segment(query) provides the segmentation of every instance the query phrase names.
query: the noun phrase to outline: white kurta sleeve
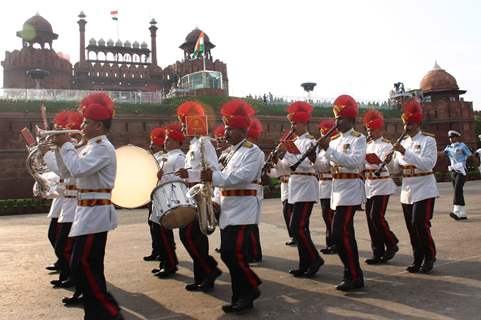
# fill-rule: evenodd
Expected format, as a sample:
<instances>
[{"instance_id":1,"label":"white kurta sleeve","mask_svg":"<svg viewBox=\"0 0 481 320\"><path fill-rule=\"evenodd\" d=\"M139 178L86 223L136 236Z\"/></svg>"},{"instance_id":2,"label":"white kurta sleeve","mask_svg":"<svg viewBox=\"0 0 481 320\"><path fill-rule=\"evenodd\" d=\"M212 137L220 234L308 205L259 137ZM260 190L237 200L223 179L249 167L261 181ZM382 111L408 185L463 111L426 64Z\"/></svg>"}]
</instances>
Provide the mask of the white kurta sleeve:
<instances>
[{"instance_id":1,"label":"white kurta sleeve","mask_svg":"<svg viewBox=\"0 0 481 320\"><path fill-rule=\"evenodd\" d=\"M219 171L214 171L212 177L213 182L214 186L219 187L228 187L242 184L246 184L250 183L256 179L259 172L259 168L261 168L263 163L262 157L255 153L256 151L253 147L250 152L246 152L244 159L243 157L242 167L238 170L226 173Z\"/></svg>"},{"instance_id":2,"label":"white kurta sleeve","mask_svg":"<svg viewBox=\"0 0 481 320\"><path fill-rule=\"evenodd\" d=\"M61 156L65 165L73 177L82 177L91 175L101 169L107 165L111 162L111 156L108 151L106 146L100 144L92 147L84 157L80 157L72 143L68 142L61 147L60 152Z\"/></svg>"},{"instance_id":3,"label":"white kurta sleeve","mask_svg":"<svg viewBox=\"0 0 481 320\"><path fill-rule=\"evenodd\" d=\"M352 148L353 152L349 154L341 152L329 147L326 151L326 157L332 161L342 166L347 168L354 169L359 168L363 164L364 164L366 152L366 140L365 136L361 136L354 141Z\"/></svg>"},{"instance_id":4,"label":"white kurta sleeve","mask_svg":"<svg viewBox=\"0 0 481 320\"><path fill-rule=\"evenodd\" d=\"M436 163L437 159L437 148L435 138L427 137L425 146L420 154L417 154L409 150L406 150L404 156L403 155L404 160L408 163L416 166L416 168L422 171L429 171L433 169Z\"/></svg>"}]
</instances>

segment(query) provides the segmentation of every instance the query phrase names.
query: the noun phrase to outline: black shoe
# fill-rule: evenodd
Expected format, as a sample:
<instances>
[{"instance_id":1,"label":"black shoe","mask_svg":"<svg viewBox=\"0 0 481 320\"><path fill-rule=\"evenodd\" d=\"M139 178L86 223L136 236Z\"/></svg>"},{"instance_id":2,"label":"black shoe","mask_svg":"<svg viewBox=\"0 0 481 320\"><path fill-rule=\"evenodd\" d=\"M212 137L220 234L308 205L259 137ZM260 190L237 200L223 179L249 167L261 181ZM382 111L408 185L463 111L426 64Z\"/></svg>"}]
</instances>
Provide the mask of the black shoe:
<instances>
[{"instance_id":1,"label":"black shoe","mask_svg":"<svg viewBox=\"0 0 481 320\"><path fill-rule=\"evenodd\" d=\"M450 212L449 216L455 220L457 221L461 220L461 218L452 212Z\"/></svg>"},{"instance_id":2,"label":"black shoe","mask_svg":"<svg viewBox=\"0 0 481 320\"><path fill-rule=\"evenodd\" d=\"M421 267L421 262L414 262L414 263L410 265L405 269L409 272L412 273L416 273L420 271Z\"/></svg>"},{"instance_id":3,"label":"black shoe","mask_svg":"<svg viewBox=\"0 0 481 320\"><path fill-rule=\"evenodd\" d=\"M217 269L213 274L209 275L203 280L199 286L200 290L204 291L202 292L207 292L213 289L215 284L215 280L222 274L222 271L219 269Z\"/></svg>"},{"instance_id":4,"label":"black shoe","mask_svg":"<svg viewBox=\"0 0 481 320\"><path fill-rule=\"evenodd\" d=\"M188 291L201 291L200 284L196 283L191 283L193 284L189 284L185 286L185 289Z\"/></svg>"},{"instance_id":5,"label":"black shoe","mask_svg":"<svg viewBox=\"0 0 481 320\"><path fill-rule=\"evenodd\" d=\"M225 313L234 313L241 314L250 310L253 308L253 300L251 299L242 298L240 299L234 303L229 305L224 305L222 308Z\"/></svg>"},{"instance_id":6,"label":"black shoe","mask_svg":"<svg viewBox=\"0 0 481 320\"><path fill-rule=\"evenodd\" d=\"M336 254L337 252L334 246L332 246L330 247L324 248L320 250L320 252L327 255L330 254Z\"/></svg>"},{"instance_id":7,"label":"black shoe","mask_svg":"<svg viewBox=\"0 0 481 320\"><path fill-rule=\"evenodd\" d=\"M53 285L53 288L70 288L74 286L74 283L70 280L53 280L49 282Z\"/></svg>"},{"instance_id":8,"label":"black shoe","mask_svg":"<svg viewBox=\"0 0 481 320\"><path fill-rule=\"evenodd\" d=\"M374 265L381 264L386 261L384 260L383 259L383 258L379 256L379 257L374 256L374 257L366 259L365 262L365 263L369 265Z\"/></svg>"},{"instance_id":9,"label":"black shoe","mask_svg":"<svg viewBox=\"0 0 481 320\"><path fill-rule=\"evenodd\" d=\"M158 260L161 258L157 255L151 254L151 255L143 257L143 260L146 261L153 261Z\"/></svg>"},{"instance_id":10,"label":"black shoe","mask_svg":"<svg viewBox=\"0 0 481 320\"><path fill-rule=\"evenodd\" d=\"M215 252L220 253L221 252L220 248L215 248Z\"/></svg>"},{"instance_id":11,"label":"black shoe","mask_svg":"<svg viewBox=\"0 0 481 320\"><path fill-rule=\"evenodd\" d=\"M297 242L294 238L290 238L292 239L288 241L284 244L287 246L297 246Z\"/></svg>"},{"instance_id":12,"label":"black shoe","mask_svg":"<svg viewBox=\"0 0 481 320\"><path fill-rule=\"evenodd\" d=\"M320 258L310 266L307 269L305 273L305 276L309 278L311 278L315 276L315 275L318 271L320 267L324 264L324 260L321 258Z\"/></svg>"},{"instance_id":13,"label":"black shoe","mask_svg":"<svg viewBox=\"0 0 481 320\"><path fill-rule=\"evenodd\" d=\"M50 264L52 265L48 265L46 268L46 270L53 271L58 271L61 269L55 264Z\"/></svg>"},{"instance_id":14,"label":"black shoe","mask_svg":"<svg viewBox=\"0 0 481 320\"><path fill-rule=\"evenodd\" d=\"M399 250L399 247L396 245L395 245L392 247L387 249L383 257L382 258L383 261L386 262L392 259Z\"/></svg>"},{"instance_id":15,"label":"black shoe","mask_svg":"<svg viewBox=\"0 0 481 320\"><path fill-rule=\"evenodd\" d=\"M64 297L62 300L62 301L65 305L66 306L70 306L82 304L84 300L83 296L79 296L79 297L74 296L72 297Z\"/></svg>"},{"instance_id":16,"label":"black shoe","mask_svg":"<svg viewBox=\"0 0 481 320\"><path fill-rule=\"evenodd\" d=\"M154 275L160 278L166 278L175 275L177 270L178 270L177 267L172 267L174 268L164 268Z\"/></svg>"},{"instance_id":17,"label":"black shoe","mask_svg":"<svg viewBox=\"0 0 481 320\"><path fill-rule=\"evenodd\" d=\"M289 273L293 275L294 277L298 277L298 278L302 277L306 277L306 273L307 269L300 268L298 269L293 269L289 270Z\"/></svg>"},{"instance_id":18,"label":"black shoe","mask_svg":"<svg viewBox=\"0 0 481 320\"><path fill-rule=\"evenodd\" d=\"M157 268L155 268L151 270L151 273L155 274L161 271L161 269Z\"/></svg>"},{"instance_id":19,"label":"black shoe","mask_svg":"<svg viewBox=\"0 0 481 320\"><path fill-rule=\"evenodd\" d=\"M428 273L433 269L434 263L437 260L435 259L431 260L425 260L423 264L420 269L421 272L424 273Z\"/></svg>"},{"instance_id":20,"label":"black shoe","mask_svg":"<svg viewBox=\"0 0 481 320\"><path fill-rule=\"evenodd\" d=\"M364 283L362 277L361 279L351 280L345 280L336 286L336 289L342 291L348 291L358 289L364 287Z\"/></svg>"}]
</instances>

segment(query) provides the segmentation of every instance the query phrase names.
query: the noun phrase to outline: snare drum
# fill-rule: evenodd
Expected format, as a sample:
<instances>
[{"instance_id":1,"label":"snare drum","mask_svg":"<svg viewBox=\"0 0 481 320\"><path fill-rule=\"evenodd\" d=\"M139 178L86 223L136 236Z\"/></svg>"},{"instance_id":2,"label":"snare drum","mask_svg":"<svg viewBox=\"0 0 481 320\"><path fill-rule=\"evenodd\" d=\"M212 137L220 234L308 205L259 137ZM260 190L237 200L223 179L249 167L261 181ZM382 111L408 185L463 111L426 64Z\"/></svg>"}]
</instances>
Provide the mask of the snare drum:
<instances>
[{"instance_id":1,"label":"snare drum","mask_svg":"<svg viewBox=\"0 0 481 320\"><path fill-rule=\"evenodd\" d=\"M152 206L152 212L150 220L163 226L166 228L170 229L182 227L194 221L196 212L196 204L194 200L187 197L186 195L188 188L184 182L180 180L166 182L161 184L154 189L151 194Z\"/></svg>"}]
</instances>

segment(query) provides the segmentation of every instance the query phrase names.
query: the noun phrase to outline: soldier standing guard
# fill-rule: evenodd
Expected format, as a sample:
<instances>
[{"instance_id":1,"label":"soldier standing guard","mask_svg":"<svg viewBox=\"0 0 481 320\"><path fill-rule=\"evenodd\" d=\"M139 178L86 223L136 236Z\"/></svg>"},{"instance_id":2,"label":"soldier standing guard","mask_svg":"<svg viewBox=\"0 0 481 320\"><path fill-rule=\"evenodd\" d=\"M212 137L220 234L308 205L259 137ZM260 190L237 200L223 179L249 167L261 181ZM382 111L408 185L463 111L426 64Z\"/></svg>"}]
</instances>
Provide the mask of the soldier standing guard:
<instances>
[{"instance_id":1,"label":"soldier standing guard","mask_svg":"<svg viewBox=\"0 0 481 320\"><path fill-rule=\"evenodd\" d=\"M299 258L299 264L297 269L293 269L288 272L297 277L313 277L324 263L312 241L309 228L309 221L314 203L319 199L319 189L316 171L313 163L315 162L315 154L309 155L309 159L304 159L296 169L295 171L290 170L288 186L288 202L293 204L293 210L289 228L290 228L297 243ZM298 161L302 153L304 153L316 142L313 136L308 133L308 124L313 109L311 105L305 102L295 102L287 108L288 113L287 117L291 124L291 126L298 138L293 142L301 154L295 154L287 152L281 161L274 157L273 160L281 168L288 169Z\"/></svg>"},{"instance_id":2,"label":"soldier standing guard","mask_svg":"<svg viewBox=\"0 0 481 320\"><path fill-rule=\"evenodd\" d=\"M319 145L321 149L325 150L325 157L331 162L332 176L331 209L335 210L332 226L333 237L337 252L344 266L344 275L343 280L336 288L337 290L346 291L364 287L363 274L359 264L359 257L353 222L355 211L360 209L365 200L364 184L361 178L362 169L364 164L366 149L366 137L353 129L358 112L357 102L350 95L341 95L335 100L333 109L339 133L331 138L330 142L323 140Z\"/></svg>"},{"instance_id":3,"label":"soldier standing guard","mask_svg":"<svg viewBox=\"0 0 481 320\"><path fill-rule=\"evenodd\" d=\"M423 117L421 105L416 99L410 99L404 106L404 112L401 117L404 123L404 127L407 134L405 138L399 143L394 144L395 156L394 167L402 169L403 175L400 198L411 243L413 249L414 261L407 269L411 273L421 272L426 273L432 271L436 256L436 248L430 230L435 200L439 195L437 186L433 171L437 158L437 145L433 135L422 131L420 127Z\"/></svg>"},{"instance_id":4,"label":"soldier standing guard","mask_svg":"<svg viewBox=\"0 0 481 320\"><path fill-rule=\"evenodd\" d=\"M75 237L71 263L71 271L75 282L84 295L85 320L98 319L123 319L118 304L112 295L107 292L104 270L104 258L108 231L117 227L117 217L115 209L111 202L111 191L114 185L116 172L116 162L115 149L105 135L110 128L114 110L114 104L107 95L100 93L95 93L88 96L81 101L80 106L84 119L82 126L84 137L88 142L79 154L66 135L57 135L53 141L58 147L56 155L59 166L63 166L72 176L78 179L78 199L77 206L69 237Z\"/></svg>"},{"instance_id":5,"label":"soldier standing guard","mask_svg":"<svg viewBox=\"0 0 481 320\"><path fill-rule=\"evenodd\" d=\"M219 165L215 149L211 142L210 138L206 136L207 132L207 128L206 115L203 107L200 103L193 101L186 101L177 107L177 115L182 126L183 133L187 136L192 136L184 167L176 172L176 175L183 179L187 179L190 187L200 182L200 173L202 169L201 159L204 158L208 167L217 172ZM209 242L207 236L201 232L197 219L191 223L184 227L180 228L179 232L181 240L193 260L194 268L194 283L186 285L186 290L191 291L208 291L214 288L215 279L220 276L222 272L217 266L217 262L213 257L209 255ZM203 139L204 147L204 154L201 154L201 139ZM200 123L204 128L194 127L195 122Z\"/></svg>"},{"instance_id":6,"label":"soldier standing guard","mask_svg":"<svg viewBox=\"0 0 481 320\"><path fill-rule=\"evenodd\" d=\"M322 215L326 228L326 248L321 249L321 252L325 254L335 254L336 252L332 231L332 224L334 213L330 206L330 202L332 189L332 179L330 162L325 156L325 150L320 149L316 159L316 165L319 172L319 195ZM335 121L328 119L326 120L322 120L319 125L321 136L323 136L335 125Z\"/></svg>"},{"instance_id":7,"label":"soldier standing guard","mask_svg":"<svg viewBox=\"0 0 481 320\"><path fill-rule=\"evenodd\" d=\"M388 223L385 219L385 215L390 195L394 193L396 188L388 170L385 166L381 172L376 173L384 160L392 157L392 146L391 142L383 137L384 117L378 110L368 110L364 116L364 124L367 130L369 138L367 145L366 156L365 187L367 200L366 203L366 214L371 241L371 245L373 252L373 256L364 261L368 264L380 264L392 259L399 249L397 245L398 240L394 233L390 230Z\"/></svg>"},{"instance_id":8,"label":"soldier standing guard","mask_svg":"<svg viewBox=\"0 0 481 320\"><path fill-rule=\"evenodd\" d=\"M454 130L448 130L448 136L451 143L444 150L444 154L449 158L450 162L449 170L451 174L451 178L454 189L453 210L450 214L450 217L456 220L467 220L467 212L465 204L463 188L465 181L465 177L467 172L467 168L466 164L467 160L472 154L471 150L461 141L461 133Z\"/></svg>"},{"instance_id":9,"label":"soldier standing guard","mask_svg":"<svg viewBox=\"0 0 481 320\"><path fill-rule=\"evenodd\" d=\"M158 163L160 167L164 165L164 160L166 160L164 149L165 132L165 128L161 127L153 128L150 133L150 143L149 148L154 157ZM161 241L160 230L160 225L156 223L151 220L152 208L152 204L150 204L148 210L148 218L147 220L149 227L151 238L151 242L152 250L150 255L143 257L144 261L149 261L160 260L160 252L161 250L160 245ZM155 268L153 271L157 272L161 270ZM160 261L160 265L162 265L162 261Z\"/></svg>"},{"instance_id":10,"label":"soldier standing guard","mask_svg":"<svg viewBox=\"0 0 481 320\"><path fill-rule=\"evenodd\" d=\"M223 311L227 313L240 313L253 308L253 301L260 296L259 286L262 282L250 268L247 259L250 250L248 240L257 223L261 205L258 196L258 186L257 182L261 176L261 172L264 162L264 154L257 146L246 139L250 119L256 111L251 106L242 100L237 99L224 104L221 109L226 130L225 135L227 140L233 147L225 162L225 166L221 171L203 170L201 176L202 180L208 182L212 181L213 185L220 188L220 198L217 200L221 209L219 224L221 231L221 255L222 259L229 269L232 287L232 296L231 303L223 306Z\"/></svg>"}]
</instances>

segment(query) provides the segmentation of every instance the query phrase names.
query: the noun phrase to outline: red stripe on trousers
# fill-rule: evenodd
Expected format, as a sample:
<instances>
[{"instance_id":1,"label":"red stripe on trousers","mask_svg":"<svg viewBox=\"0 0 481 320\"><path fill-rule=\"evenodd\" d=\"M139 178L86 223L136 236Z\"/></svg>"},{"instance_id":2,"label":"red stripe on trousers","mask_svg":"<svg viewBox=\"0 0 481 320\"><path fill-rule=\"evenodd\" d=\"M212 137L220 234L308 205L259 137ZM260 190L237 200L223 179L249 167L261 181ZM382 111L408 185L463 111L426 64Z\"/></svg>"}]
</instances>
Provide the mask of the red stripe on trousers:
<instances>
[{"instance_id":1,"label":"red stripe on trousers","mask_svg":"<svg viewBox=\"0 0 481 320\"><path fill-rule=\"evenodd\" d=\"M394 243L395 243L395 241L390 230L388 225L385 219L385 213L387 209L388 200L388 196L383 196L383 200L381 210L381 215L380 217L382 226L384 230L385 237L388 238L389 243L390 245Z\"/></svg>"},{"instance_id":2,"label":"red stripe on trousers","mask_svg":"<svg viewBox=\"0 0 481 320\"><path fill-rule=\"evenodd\" d=\"M241 226L240 230L238 232L236 242L236 254L237 262L240 268L243 272L248 281L251 286L251 287L255 288L258 286L256 277L254 275L252 270L250 270L250 269L245 261L242 251L242 247L244 240L244 234L246 226Z\"/></svg>"},{"instance_id":3,"label":"red stripe on trousers","mask_svg":"<svg viewBox=\"0 0 481 320\"><path fill-rule=\"evenodd\" d=\"M164 246L164 248L167 253L168 258L170 266L172 267L175 266L175 260L170 246L170 242L169 242L167 237L165 233L167 231L162 229L164 228L162 227L160 227L160 233L163 240Z\"/></svg>"},{"instance_id":4,"label":"red stripe on trousers","mask_svg":"<svg viewBox=\"0 0 481 320\"><path fill-rule=\"evenodd\" d=\"M192 236L193 223L196 223L194 222L190 224L187 227L186 239L188 243L193 256L195 257L200 264L206 274L211 274L212 272L207 264L201 256L197 250L193 241Z\"/></svg>"},{"instance_id":5,"label":"red stripe on trousers","mask_svg":"<svg viewBox=\"0 0 481 320\"><path fill-rule=\"evenodd\" d=\"M308 240L304 230L307 218L307 212L308 202L304 202L304 208L300 221L298 228L298 233L300 237L301 237L307 252L308 253L310 262L315 262L313 261L317 258L316 257Z\"/></svg>"},{"instance_id":6,"label":"red stripe on trousers","mask_svg":"<svg viewBox=\"0 0 481 320\"><path fill-rule=\"evenodd\" d=\"M430 206L428 210L426 210L425 223L425 231L427 235L428 239L428 245L431 252L432 258L435 258L436 254L434 243L430 230L430 225L429 227L430 222L430 218L432 214L433 207L432 203L433 199L429 199L426 204L426 206Z\"/></svg>"},{"instance_id":7,"label":"red stripe on trousers","mask_svg":"<svg viewBox=\"0 0 481 320\"><path fill-rule=\"evenodd\" d=\"M88 257L90 253L95 235L93 234L88 234L86 240L86 242L84 247L84 251L81 258L81 265L86 277L88 283L95 297L104 307L112 316L116 316L118 313L117 307L113 305L109 302L107 298L100 289L90 269L90 265L88 261Z\"/></svg>"},{"instance_id":8,"label":"red stripe on trousers","mask_svg":"<svg viewBox=\"0 0 481 320\"><path fill-rule=\"evenodd\" d=\"M348 224L347 222L351 219L352 213L352 206L348 206L348 208L344 217L344 245L346 249L348 257L349 268L351 269L351 273L353 276L353 280L358 278L357 275L357 270L355 269L353 253L350 244L348 236Z\"/></svg>"}]
</instances>

